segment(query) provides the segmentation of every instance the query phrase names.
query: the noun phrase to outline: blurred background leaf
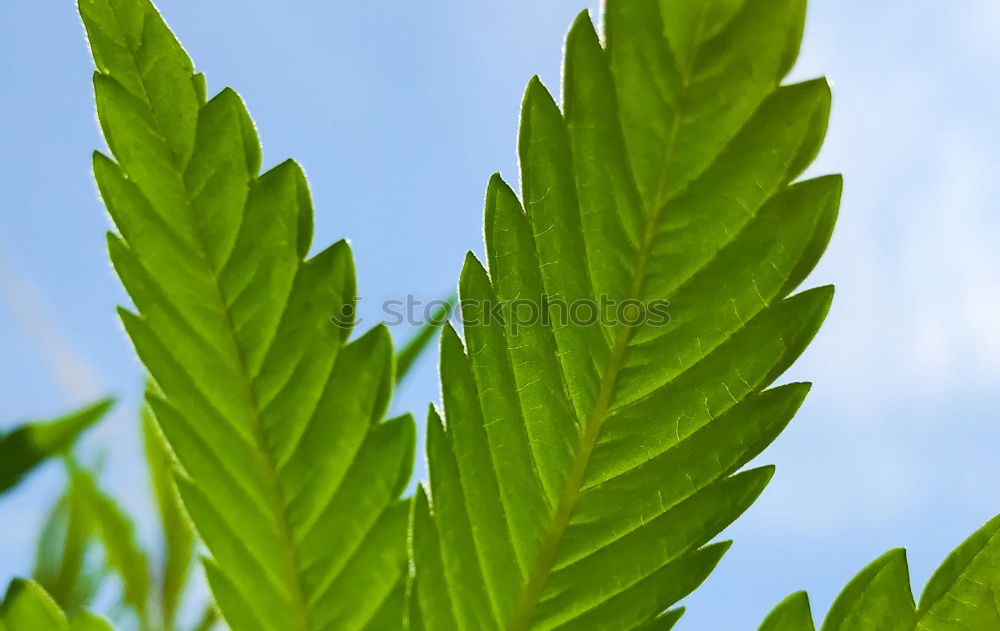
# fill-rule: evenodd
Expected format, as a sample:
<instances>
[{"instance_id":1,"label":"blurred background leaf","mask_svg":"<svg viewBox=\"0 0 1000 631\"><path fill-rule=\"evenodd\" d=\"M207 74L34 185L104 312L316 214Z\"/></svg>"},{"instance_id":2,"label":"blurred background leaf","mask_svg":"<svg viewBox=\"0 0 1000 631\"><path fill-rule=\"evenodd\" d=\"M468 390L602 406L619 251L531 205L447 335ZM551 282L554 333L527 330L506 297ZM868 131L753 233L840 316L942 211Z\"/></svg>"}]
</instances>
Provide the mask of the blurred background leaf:
<instances>
[{"instance_id":1,"label":"blurred background leaf","mask_svg":"<svg viewBox=\"0 0 1000 631\"><path fill-rule=\"evenodd\" d=\"M160 624L163 629L173 629L182 595L189 575L195 540L193 529L187 516L183 511L173 477L173 459L149 408L143 408L142 417L144 442L151 483L162 529L161 572L158 578Z\"/></svg>"},{"instance_id":2,"label":"blurred background leaf","mask_svg":"<svg viewBox=\"0 0 1000 631\"><path fill-rule=\"evenodd\" d=\"M71 486L80 493L95 527L95 531L103 547L107 566L118 574L122 583L122 598L124 603L135 611L142 629L148 628L149 595L150 591L149 561L136 536L134 525L129 517L115 501L100 488L93 473L71 463Z\"/></svg>"},{"instance_id":3,"label":"blurred background leaf","mask_svg":"<svg viewBox=\"0 0 1000 631\"><path fill-rule=\"evenodd\" d=\"M50 594L37 582L15 578L10 584L0 610L0 631L111 631L112 627L100 617L84 612L68 618Z\"/></svg>"},{"instance_id":4,"label":"blurred background leaf","mask_svg":"<svg viewBox=\"0 0 1000 631\"><path fill-rule=\"evenodd\" d=\"M106 573L103 563L95 558L95 550L94 524L88 505L88 498L70 478L65 491L55 504L41 532L37 545L34 578L65 611L74 612L81 610L94 598Z\"/></svg>"},{"instance_id":5,"label":"blurred background leaf","mask_svg":"<svg viewBox=\"0 0 1000 631\"><path fill-rule=\"evenodd\" d=\"M396 357L396 366L395 379L397 384L401 382L406 378L417 359L429 348L430 344L435 338L441 327L448 319L457 302L457 294L452 294L448 299L440 302L429 318L401 349Z\"/></svg>"},{"instance_id":6,"label":"blurred background leaf","mask_svg":"<svg viewBox=\"0 0 1000 631\"><path fill-rule=\"evenodd\" d=\"M65 451L76 439L83 432L98 422L113 405L114 400L109 397L78 411L50 422L33 422L22 424L0 438L0 493L10 490L28 473L48 458Z\"/></svg>"},{"instance_id":7,"label":"blurred background leaf","mask_svg":"<svg viewBox=\"0 0 1000 631\"><path fill-rule=\"evenodd\" d=\"M71 617L81 615L104 598L106 582L112 574L118 578L121 590L115 618L121 628L160 631L208 631L216 626L219 619L214 603L186 599L196 539L192 526L181 506L173 478L174 459L150 411L142 409L141 421L150 485L159 521L158 550L145 548L136 531L133 520L100 483L100 467L83 464L67 451L63 456L67 474L65 491L54 503L39 535L35 555L34 582ZM100 627L88 627L93 621L75 617L73 631ZM189 620L186 625L178 621L186 613Z\"/></svg>"}]
</instances>

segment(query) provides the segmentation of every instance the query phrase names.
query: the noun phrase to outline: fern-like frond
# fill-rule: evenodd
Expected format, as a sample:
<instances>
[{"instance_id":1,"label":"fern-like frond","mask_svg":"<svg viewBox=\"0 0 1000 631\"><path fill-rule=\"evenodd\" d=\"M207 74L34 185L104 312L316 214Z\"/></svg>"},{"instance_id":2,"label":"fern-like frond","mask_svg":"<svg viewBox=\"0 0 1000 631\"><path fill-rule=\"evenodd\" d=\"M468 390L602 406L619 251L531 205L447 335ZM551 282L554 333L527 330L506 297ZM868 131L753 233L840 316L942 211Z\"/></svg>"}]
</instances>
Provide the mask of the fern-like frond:
<instances>
[{"instance_id":1,"label":"fern-like frond","mask_svg":"<svg viewBox=\"0 0 1000 631\"><path fill-rule=\"evenodd\" d=\"M9 586L0 608L0 631L112 631L112 627L103 619L88 613L79 613L70 621L56 603L37 582L15 579Z\"/></svg>"},{"instance_id":2,"label":"fern-like frond","mask_svg":"<svg viewBox=\"0 0 1000 631\"><path fill-rule=\"evenodd\" d=\"M261 152L256 130L240 98L229 88L208 100L204 81L149 0L80 0L79 5L97 68L94 81L99 120L113 158L95 154L94 168L100 192L119 233L108 237L112 261L138 312L121 311L122 321L157 388L147 399L183 473L176 479L186 509L213 558L205 565L213 593L230 627L237 631L304 631L365 629L399 615L404 589L407 504L398 499L411 473L414 425L409 417L383 422L393 378L392 347L387 331L379 327L349 343L355 294L352 254L342 241L308 259L312 232L312 207L305 175L291 160L260 174Z\"/></svg>"},{"instance_id":3,"label":"fern-like frond","mask_svg":"<svg viewBox=\"0 0 1000 631\"><path fill-rule=\"evenodd\" d=\"M804 399L807 383L767 389L811 341L827 311L833 291L828 286L789 296L818 261L834 225L841 187L839 176L793 183L817 154L825 132L831 96L825 80L779 86L796 59L805 13L805 0L607 0L603 42L585 13L575 22L566 41L562 110L537 78L527 88L519 128L520 198L497 176L489 183L485 214L486 267L469 254L459 283L465 337L446 326L441 349L444 420L432 409L428 424L429 492L419 491L414 505L411 628L446 630L652 629L669 627L677 614L660 614L696 587L712 570L729 544L707 544L754 501L772 475L769 467L736 473L777 436ZM588 314L609 304L619 308L587 325ZM660 316L669 300L669 322Z\"/></svg>"},{"instance_id":4,"label":"fern-like frond","mask_svg":"<svg viewBox=\"0 0 1000 631\"><path fill-rule=\"evenodd\" d=\"M1000 629L1000 515L991 520L954 550L932 576L916 604L911 590L906 554L902 549L892 550L873 562L850 581L834 602L821 627L821 631L972 631ZM775 608L760 627L760 631L814 631L807 594L800 592L789 597Z\"/></svg>"}]
</instances>

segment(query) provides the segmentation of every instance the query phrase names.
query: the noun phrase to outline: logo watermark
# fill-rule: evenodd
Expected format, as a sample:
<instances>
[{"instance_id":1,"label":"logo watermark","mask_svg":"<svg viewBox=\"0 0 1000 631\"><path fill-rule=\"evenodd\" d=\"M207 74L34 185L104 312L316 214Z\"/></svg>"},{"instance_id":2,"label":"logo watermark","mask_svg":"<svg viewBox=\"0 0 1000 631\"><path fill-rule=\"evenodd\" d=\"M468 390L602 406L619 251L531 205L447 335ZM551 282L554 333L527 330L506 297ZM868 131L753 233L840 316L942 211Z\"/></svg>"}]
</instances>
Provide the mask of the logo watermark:
<instances>
[{"instance_id":1,"label":"logo watermark","mask_svg":"<svg viewBox=\"0 0 1000 631\"><path fill-rule=\"evenodd\" d=\"M618 299L603 295L595 299L568 300L543 294L536 299L522 298L507 300L488 300L462 299L453 303L442 299L423 301L410 294L404 298L383 301L378 308L380 320L388 326L408 325L417 327L430 323L442 323L446 320L460 322L466 327L500 325L508 328L515 336L520 329L538 326L562 328L567 326L580 327L596 326L607 327L664 327L670 324L669 300L642 301L635 299ZM354 303L345 304L340 312L330 317L330 322L339 327L350 328L360 324L366 319L359 315L358 308L362 300L359 296Z\"/></svg>"}]
</instances>

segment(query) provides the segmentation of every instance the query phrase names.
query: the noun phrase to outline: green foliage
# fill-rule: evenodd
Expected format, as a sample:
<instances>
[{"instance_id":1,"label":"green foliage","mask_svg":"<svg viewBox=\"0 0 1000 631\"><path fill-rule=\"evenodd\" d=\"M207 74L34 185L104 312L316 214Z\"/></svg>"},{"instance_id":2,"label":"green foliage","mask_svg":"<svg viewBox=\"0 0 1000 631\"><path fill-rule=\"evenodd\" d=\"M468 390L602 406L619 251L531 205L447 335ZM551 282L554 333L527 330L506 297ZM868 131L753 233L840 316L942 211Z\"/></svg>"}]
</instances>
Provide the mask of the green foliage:
<instances>
[{"instance_id":1,"label":"green foliage","mask_svg":"<svg viewBox=\"0 0 1000 631\"><path fill-rule=\"evenodd\" d=\"M440 329L448 319L456 301L456 297L452 296L441 304L430 316L417 332L403 347L396 356L396 383L401 382L407 375L415 362L430 346Z\"/></svg>"},{"instance_id":2,"label":"green foliage","mask_svg":"<svg viewBox=\"0 0 1000 631\"><path fill-rule=\"evenodd\" d=\"M102 491L91 473L76 467L71 473L73 486L83 495L86 507L91 512L93 522L104 549L107 565L117 573L122 581L124 602L135 611L143 628L147 626L149 587L149 562L137 539L132 522L113 499Z\"/></svg>"},{"instance_id":3,"label":"green foliage","mask_svg":"<svg viewBox=\"0 0 1000 631\"><path fill-rule=\"evenodd\" d=\"M121 588L121 602L135 615L132 620L137 628L145 630L172 631L181 628L177 621L178 610L186 596L187 581L195 544L194 531L181 505L173 479L174 463L168 447L148 411L144 409L142 419L151 486L158 509L162 550L155 558L144 550L136 535L131 519L100 486L96 474L80 466L71 458L67 459L68 478L65 493L56 503L39 537L34 578L62 609L72 615L83 611L90 606L111 571L117 575ZM202 621L194 628L203 631L211 629L217 619L214 605L208 607ZM188 606L200 604L192 601Z\"/></svg>"},{"instance_id":4,"label":"green foliage","mask_svg":"<svg viewBox=\"0 0 1000 631\"><path fill-rule=\"evenodd\" d=\"M55 421L27 423L19 426L7 434L0 436L0 494L10 490L28 473L44 461L67 450L78 437L103 417L114 403L112 399L105 399Z\"/></svg>"},{"instance_id":5,"label":"green foliage","mask_svg":"<svg viewBox=\"0 0 1000 631\"><path fill-rule=\"evenodd\" d=\"M70 621L56 603L37 582L15 579L9 586L0 609L0 631L112 631L110 625L99 617L86 613L80 613Z\"/></svg>"},{"instance_id":6,"label":"green foliage","mask_svg":"<svg viewBox=\"0 0 1000 631\"><path fill-rule=\"evenodd\" d=\"M101 195L119 232L109 236L110 257L138 312L120 311L123 323L156 386L147 401L181 471L175 478L185 507L212 556L205 567L216 601L234 631L360 629L400 617L406 572L405 541L408 505L398 499L410 476L415 428L409 416L383 422L393 380L393 354L388 332L380 327L349 343L350 320L335 325L330 318L349 314L355 299L352 255L343 241L309 258L313 210L302 170L290 160L260 175L261 152L256 131L238 95L228 89L207 100L204 80L148 0L81 0L79 5L97 67L94 82L99 121L114 159L95 154L94 168Z\"/></svg>"},{"instance_id":7,"label":"green foliage","mask_svg":"<svg viewBox=\"0 0 1000 631\"><path fill-rule=\"evenodd\" d=\"M409 416L384 421L393 387L436 334L436 317L396 356L384 326L351 339L355 285L352 256L345 241L310 256L313 212L305 174L290 160L263 173L256 129L240 98L229 88L208 99L206 84L149 0L80 0L79 7L97 68L94 79L98 117L112 157L94 154L94 176L117 231L108 238L111 259L136 308L119 314L151 378L142 424L153 492L164 537L157 567L138 543L131 522L90 473L72 465L69 488L43 531L34 582L14 581L0 611L0 631L107 631L107 623L83 613L105 571L88 569L89 550L99 539L107 566L121 577L122 596L141 630L175 631L198 536L211 554L204 566L215 599L193 629L207 631L222 617L233 631L415 631L666 630L676 626L684 610L674 606L708 576L729 545L712 541L755 500L773 474L770 467L741 470L780 434L805 398L809 384L772 385L812 340L830 305L831 287L794 293L819 260L835 223L842 185L837 176L798 181L822 145L831 100L825 80L780 85L797 58L806 0L607 0L603 40L583 13L567 37L562 108L536 77L525 93L519 139L520 197L497 175L488 184L485 214L486 264L469 255L459 281L463 329L441 328L442 413L431 407L426 433L430 480L411 500L400 499L412 469L415 428ZM861 572L836 600L822 630L985 629L1000 626L1000 521L994 519L951 555L914 604L904 553L892 551ZM51 453L62 450L107 408L104 403L54 424L23 427L0 441L0 492ZM780 604L760 628L769 631L813 630L808 597L799 592ZM560 322L582 307L598 310L594 324ZM653 319L669 303L669 323Z\"/></svg>"},{"instance_id":8,"label":"green foliage","mask_svg":"<svg viewBox=\"0 0 1000 631\"><path fill-rule=\"evenodd\" d=\"M90 605L109 569L116 573L121 580L123 602L135 612L141 628L146 628L149 599L149 562L137 539L131 520L111 497L100 488L94 475L70 460L68 464L69 478L66 492L53 509L40 537L36 561L35 580L61 608L74 615ZM98 543L104 558L100 564L95 564L93 559Z\"/></svg>"},{"instance_id":9,"label":"green foliage","mask_svg":"<svg viewBox=\"0 0 1000 631\"><path fill-rule=\"evenodd\" d=\"M765 619L758 631L814 631L812 616L808 598L806 592L796 592L780 603Z\"/></svg>"},{"instance_id":10,"label":"green foliage","mask_svg":"<svg viewBox=\"0 0 1000 631\"><path fill-rule=\"evenodd\" d=\"M178 608L187 582L195 544L194 530L183 510L173 477L174 465L169 449L149 409L144 409L142 415L143 435L152 488L162 530L162 571L159 577L160 624L164 630L174 629Z\"/></svg>"},{"instance_id":11,"label":"green foliage","mask_svg":"<svg viewBox=\"0 0 1000 631\"><path fill-rule=\"evenodd\" d=\"M585 13L575 22L566 41L562 111L537 79L530 81L519 126L521 199L497 176L489 184L484 218L488 270L470 253L460 280L465 343L450 326L444 329L441 354L444 420L432 409L428 423L429 492L418 491L413 520L414 581L411 628L442 630L644 629L670 626L658 616L703 581L729 545L707 543L752 503L772 476L770 467L735 473L775 438L801 403L807 383L767 389L808 344L827 312L832 292L828 286L788 297L816 264L830 236L840 197L841 179L829 176L792 185L816 154L824 136L831 98L825 80L778 87L796 58L806 6L803 0L763 0L661 3L654 0L608 0L603 43ZM635 306L670 300L670 325L602 322L600 326L563 325L558 304L599 304L603 298ZM520 327L513 302L526 300L548 309L552 324L536 320ZM503 322L489 319L485 304L506 306Z\"/></svg>"},{"instance_id":12,"label":"green foliage","mask_svg":"<svg viewBox=\"0 0 1000 631\"><path fill-rule=\"evenodd\" d=\"M64 610L72 613L83 610L95 596L106 573L104 565L95 560L95 550L98 540L92 511L89 505L90 496L74 480L76 476L71 475L63 494L54 505L42 529L37 545L34 578Z\"/></svg>"},{"instance_id":13,"label":"green foliage","mask_svg":"<svg viewBox=\"0 0 1000 631\"><path fill-rule=\"evenodd\" d=\"M898 549L888 552L868 566L852 579L836 599L821 627L821 631L851 631L860 629L875 631L968 631L1000 628L1000 516L994 518L960 545L934 573L916 605L911 591L905 551ZM760 631L814 631L807 594L800 592L789 597L775 608L760 627Z\"/></svg>"}]
</instances>

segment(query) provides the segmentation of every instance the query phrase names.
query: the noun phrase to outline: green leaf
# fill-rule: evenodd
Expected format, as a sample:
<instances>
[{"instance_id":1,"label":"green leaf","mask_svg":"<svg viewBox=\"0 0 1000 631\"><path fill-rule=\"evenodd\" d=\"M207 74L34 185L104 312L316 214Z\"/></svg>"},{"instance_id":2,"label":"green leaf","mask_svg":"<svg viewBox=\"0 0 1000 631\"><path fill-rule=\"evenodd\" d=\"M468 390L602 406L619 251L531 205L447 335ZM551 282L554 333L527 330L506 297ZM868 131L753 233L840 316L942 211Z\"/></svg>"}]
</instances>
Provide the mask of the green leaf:
<instances>
[{"instance_id":1,"label":"green leaf","mask_svg":"<svg viewBox=\"0 0 1000 631\"><path fill-rule=\"evenodd\" d=\"M69 557L83 557L78 554L68 555L67 550L70 540L70 506L72 485L67 484L67 488L51 508L42 528L36 545L34 579L44 586L51 595L53 591L52 585L56 583ZM79 567L78 563L70 561L69 565ZM78 541L82 541L84 537L72 537ZM73 576L79 574L78 570L72 572ZM78 544L73 548L83 547ZM54 596L58 603L58 598Z\"/></svg>"},{"instance_id":2,"label":"green leaf","mask_svg":"<svg viewBox=\"0 0 1000 631\"><path fill-rule=\"evenodd\" d=\"M802 402L809 385L794 384L768 389L811 340L828 310L833 290L827 286L788 297L810 272L827 244L837 212L842 181L833 175L793 184L816 155L825 132L831 94L823 79L778 87L796 58L805 12L805 0L607 0L603 41L583 13L567 38L562 111L536 77L527 88L519 131L521 199L496 175L488 187L485 212L486 268L470 253L459 281L464 337L446 324L441 340L441 366L444 418L432 410L426 434L431 486L414 504L410 628L461 630L641 629L696 587L716 565L725 546L705 546L754 501L772 475L769 467L736 473L777 436ZM585 308L610 305L619 309L589 325Z\"/></svg>"},{"instance_id":3,"label":"green leaf","mask_svg":"<svg viewBox=\"0 0 1000 631\"><path fill-rule=\"evenodd\" d=\"M0 437L0 493L6 492L13 487L29 472L45 460L68 449L81 433L92 426L105 415L114 403L113 399L104 399L81 410L51 422L26 423Z\"/></svg>"},{"instance_id":4,"label":"green leaf","mask_svg":"<svg viewBox=\"0 0 1000 631\"><path fill-rule=\"evenodd\" d=\"M194 549L194 532L187 516L183 510L173 477L175 469L172 455L150 411L144 407L142 415L144 443L153 492L160 520L163 539L162 564L159 588L160 615L162 627L168 630L173 629L179 604L186 585Z\"/></svg>"},{"instance_id":5,"label":"green leaf","mask_svg":"<svg viewBox=\"0 0 1000 631\"><path fill-rule=\"evenodd\" d=\"M639 631L669 631L674 628L684 613L684 608L676 608L658 615L643 626L638 627Z\"/></svg>"},{"instance_id":6,"label":"green leaf","mask_svg":"<svg viewBox=\"0 0 1000 631\"><path fill-rule=\"evenodd\" d=\"M89 561L94 547L97 527L90 505L90 495L76 482L71 472L68 480L66 491L53 508L41 532L37 545L34 578L64 610L73 613L85 608L95 595L105 574L104 568Z\"/></svg>"},{"instance_id":7,"label":"green leaf","mask_svg":"<svg viewBox=\"0 0 1000 631\"><path fill-rule=\"evenodd\" d=\"M852 631L858 629L877 631L970 631L1000 628L1000 516L997 516L961 544L932 575L916 607L911 593L905 551L893 549L872 563L851 580L835 601L822 626L822 631ZM800 592L783 601L767 618L760 631L812 631L806 594Z\"/></svg>"},{"instance_id":8,"label":"green leaf","mask_svg":"<svg viewBox=\"0 0 1000 631\"><path fill-rule=\"evenodd\" d=\"M193 631L209 631L214 628L219 619L218 611L214 605L211 605L206 608L195 627L194 626Z\"/></svg>"},{"instance_id":9,"label":"green leaf","mask_svg":"<svg viewBox=\"0 0 1000 631\"><path fill-rule=\"evenodd\" d=\"M113 631L111 626L104 619L92 614L82 613L73 619L70 625L70 631Z\"/></svg>"},{"instance_id":10,"label":"green leaf","mask_svg":"<svg viewBox=\"0 0 1000 631\"><path fill-rule=\"evenodd\" d=\"M405 582L408 503L398 500L412 469L415 429L410 417L383 422L393 381L393 353L388 332L381 326L349 343L355 299L353 262L347 243L342 241L308 259L312 232L312 208L305 175L289 160L260 175L261 151L255 128L240 98L228 88L206 102L204 82L149 0L81 0L79 5L97 67L94 81L99 121L114 159L95 154L94 168L101 195L119 232L109 237L110 257L138 312L120 311L124 325L157 387L147 400L180 468L176 482L186 510L212 556L205 569L223 616L234 631L361 630L387 606L403 607L397 596Z\"/></svg>"},{"instance_id":11,"label":"green leaf","mask_svg":"<svg viewBox=\"0 0 1000 631\"><path fill-rule=\"evenodd\" d=\"M138 542L132 522L114 500L102 491L91 473L79 468L74 468L71 473L73 485L77 487L84 498L103 546L107 564L120 576L123 587L123 601L134 609L141 622L145 625L148 614L149 590L149 564L145 554Z\"/></svg>"},{"instance_id":12,"label":"green leaf","mask_svg":"<svg viewBox=\"0 0 1000 631\"><path fill-rule=\"evenodd\" d=\"M396 383L402 382L408 374L414 363L423 352L429 348L430 344L448 318L455 304L457 297L453 296L442 302L434 311L429 318L396 355Z\"/></svg>"},{"instance_id":13,"label":"green leaf","mask_svg":"<svg viewBox=\"0 0 1000 631\"><path fill-rule=\"evenodd\" d=\"M65 615L54 601L41 586L34 582L15 578L9 585L0 610L0 615L8 631L66 631L69 626Z\"/></svg>"},{"instance_id":14,"label":"green leaf","mask_svg":"<svg viewBox=\"0 0 1000 631\"><path fill-rule=\"evenodd\" d=\"M0 631L112 631L112 627L100 617L85 612L79 614L70 622L51 596L36 582L19 579L15 579L10 584L0 610Z\"/></svg>"},{"instance_id":15,"label":"green leaf","mask_svg":"<svg viewBox=\"0 0 1000 631\"><path fill-rule=\"evenodd\" d=\"M871 629L875 631L899 631L913 629L917 617L909 582L909 573L904 549L896 549L886 553L863 570L847 585L834 602L822 626L820 631L847 631L860 628Z\"/></svg>"},{"instance_id":16,"label":"green leaf","mask_svg":"<svg viewBox=\"0 0 1000 631\"><path fill-rule=\"evenodd\" d=\"M916 629L931 631L949 631L1000 628L1000 515L992 519L953 551L931 577L920 598L918 610L920 614Z\"/></svg>"},{"instance_id":17,"label":"green leaf","mask_svg":"<svg viewBox=\"0 0 1000 631\"><path fill-rule=\"evenodd\" d=\"M784 600L767 616L758 631L815 631L808 597L805 592L797 592Z\"/></svg>"}]
</instances>

